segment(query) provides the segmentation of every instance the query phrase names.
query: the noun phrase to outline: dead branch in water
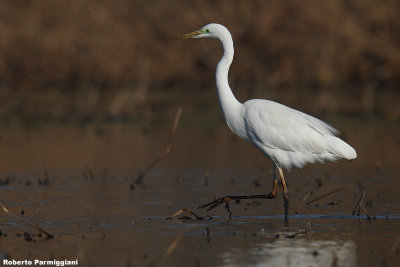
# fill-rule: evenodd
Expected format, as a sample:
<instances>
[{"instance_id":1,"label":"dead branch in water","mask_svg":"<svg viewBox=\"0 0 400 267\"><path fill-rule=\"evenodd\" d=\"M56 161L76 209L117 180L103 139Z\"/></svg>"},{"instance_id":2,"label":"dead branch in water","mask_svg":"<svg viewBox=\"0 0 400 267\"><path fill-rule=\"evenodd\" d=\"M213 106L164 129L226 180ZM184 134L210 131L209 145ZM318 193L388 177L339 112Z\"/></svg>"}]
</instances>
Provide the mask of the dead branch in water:
<instances>
[{"instance_id":1,"label":"dead branch in water","mask_svg":"<svg viewBox=\"0 0 400 267\"><path fill-rule=\"evenodd\" d=\"M179 107L176 114L171 133L169 140L169 141L162 154L159 156L147 166L143 172L141 172L135 182L136 184L140 184L142 183L145 176L158 162L169 154L172 147L173 140L175 135L180 118L181 117L182 109L183 108Z\"/></svg>"},{"instance_id":2,"label":"dead branch in water","mask_svg":"<svg viewBox=\"0 0 400 267\"><path fill-rule=\"evenodd\" d=\"M43 157L42 159L43 168L44 174L44 179L47 181L49 181L49 176L47 168L45 159Z\"/></svg>"},{"instance_id":3,"label":"dead branch in water","mask_svg":"<svg viewBox=\"0 0 400 267\"><path fill-rule=\"evenodd\" d=\"M361 209L363 209L363 207L362 207L365 194L365 192L364 190L360 197L352 213L352 215L354 215L358 207L358 212L357 216L360 216Z\"/></svg>"},{"instance_id":4,"label":"dead branch in water","mask_svg":"<svg viewBox=\"0 0 400 267\"><path fill-rule=\"evenodd\" d=\"M367 220L371 223L371 218L367 212L365 208L364 201L365 196L365 192L364 190L360 197L355 208L354 209L352 213L353 216L358 208L357 216L360 216L362 212L363 213L367 216Z\"/></svg>"},{"instance_id":5,"label":"dead branch in water","mask_svg":"<svg viewBox=\"0 0 400 267\"><path fill-rule=\"evenodd\" d=\"M313 192L311 191L309 191L306 196L302 199L302 201L299 205L296 211L295 210L295 214L299 214L298 213L304 204L304 203L311 194L313 194Z\"/></svg>"},{"instance_id":6,"label":"dead branch in water","mask_svg":"<svg viewBox=\"0 0 400 267\"><path fill-rule=\"evenodd\" d=\"M183 213L187 213L191 215L197 219L197 220L201 220L204 218L200 216L199 216L189 209L188 208L185 208L181 209L176 212L168 217L167 219L174 219L178 216ZM182 217L185 218L191 218L189 217Z\"/></svg>"},{"instance_id":7,"label":"dead branch in water","mask_svg":"<svg viewBox=\"0 0 400 267\"><path fill-rule=\"evenodd\" d=\"M342 187L335 190L331 192L325 194L307 202L306 205L310 205L310 204L326 197L336 193L343 190L344 189L350 187L350 185L348 185L343 187Z\"/></svg>"},{"instance_id":8,"label":"dead branch in water","mask_svg":"<svg viewBox=\"0 0 400 267\"><path fill-rule=\"evenodd\" d=\"M87 171L88 176L91 180L95 180L95 178L94 174L89 166L90 165L85 164L87 165L85 166Z\"/></svg>"},{"instance_id":9,"label":"dead branch in water","mask_svg":"<svg viewBox=\"0 0 400 267\"><path fill-rule=\"evenodd\" d=\"M296 236L304 234L304 235L309 234L312 232L311 226L310 222L306 222L308 223L306 224L304 229L300 231L294 233L290 235L287 235L286 238L295 238Z\"/></svg>"},{"instance_id":10,"label":"dead branch in water","mask_svg":"<svg viewBox=\"0 0 400 267\"><path fill-rule=\"evenodd\" d=\"M195 227L193 226L187 228L177 235L173 241L170 244L164 254L160 256L149 264L150 267L155 266L163 259L171 254L176 248L186 233L193 229Z\"/></svg>"},{"instance_id":11,"label":"dead branch in water","mask_svg":"<svg viewBox=\"0 0 400 267\"><path fill-rule=\"evenodd\" d=\"M9 215L28 225L32 227L42 233L46 235L46 239L50 239L54 237L53 235L44 230L39 226L36 224L30 222L12 213L0 202L0 205L4 212Z\"/></svg>"},{"instance_id":12,"label":"dead branch in water","mask_svg":"<svg viewBox=\"0 0 400 267\"><path fill-rule=\"evenodd\" d=\"M393 244L391 247L391 248L387 253L382 263L385 265L386 265L389 259L395 254L398 249L400 245L400 235L398 235Z\"/></svg>"}]
</instances>

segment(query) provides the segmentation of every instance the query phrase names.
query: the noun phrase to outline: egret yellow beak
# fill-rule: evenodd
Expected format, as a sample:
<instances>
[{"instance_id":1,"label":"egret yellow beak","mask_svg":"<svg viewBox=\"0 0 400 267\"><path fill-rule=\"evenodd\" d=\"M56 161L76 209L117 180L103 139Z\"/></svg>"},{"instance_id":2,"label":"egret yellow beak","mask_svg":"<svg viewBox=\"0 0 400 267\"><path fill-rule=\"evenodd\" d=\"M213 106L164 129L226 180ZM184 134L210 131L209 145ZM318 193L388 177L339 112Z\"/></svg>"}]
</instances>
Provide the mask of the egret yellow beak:
<instances>
[{"instance_id":1,"label":"egret yellow beak","mask_svg":"<svg viewBox=\"0 0 400 267\"><path fill-rule=\"evenodd\" d=\"M171 39L177 40L182 39L186 39L191 38L195 36L199 35L203 33L203 31L199 30L197 31L196 31L182 35L174 37Z\"/></svg>"}]
</instances>

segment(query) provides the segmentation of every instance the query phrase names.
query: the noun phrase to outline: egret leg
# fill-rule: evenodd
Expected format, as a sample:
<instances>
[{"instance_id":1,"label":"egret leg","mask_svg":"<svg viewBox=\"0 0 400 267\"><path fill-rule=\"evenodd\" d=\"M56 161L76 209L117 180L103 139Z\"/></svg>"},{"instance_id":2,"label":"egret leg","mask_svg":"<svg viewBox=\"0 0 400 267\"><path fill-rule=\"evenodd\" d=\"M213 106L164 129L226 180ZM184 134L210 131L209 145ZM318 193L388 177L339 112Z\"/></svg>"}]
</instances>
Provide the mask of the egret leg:
<instances>
[{"instance_id":1,"label":"egret leg","mask_svg":"<svg viewBox=\"0 0 400 267\"><path fill-rule=\"evenodd\" d=\"M288 220L288 215L289 203L288 190L285 181L283 173L281 168L280 167L276 168L278 169L279 174L282 185L283 191L283 195L285 211L285 221L287 224Z\"/></svg>"},{"instance_id":2,"label":"egret leg","mask_svg":"<svg viewBox=\"0 0 400 267\"><path fill-rule=\"evenodd\" d=\"M259 195L250 195L230 196L225 196L211 202L204 205L199 206L200 209L208 207L207 211L209 211L213 209L223 203L225 203L225 207L229 213L229 217L231 220L232 213L229 204L231 200L252 199L272 199L276 197L277 187L276 168L274 171L273 186L272 190L269 194Z\"/></svg>"}]
</instances>

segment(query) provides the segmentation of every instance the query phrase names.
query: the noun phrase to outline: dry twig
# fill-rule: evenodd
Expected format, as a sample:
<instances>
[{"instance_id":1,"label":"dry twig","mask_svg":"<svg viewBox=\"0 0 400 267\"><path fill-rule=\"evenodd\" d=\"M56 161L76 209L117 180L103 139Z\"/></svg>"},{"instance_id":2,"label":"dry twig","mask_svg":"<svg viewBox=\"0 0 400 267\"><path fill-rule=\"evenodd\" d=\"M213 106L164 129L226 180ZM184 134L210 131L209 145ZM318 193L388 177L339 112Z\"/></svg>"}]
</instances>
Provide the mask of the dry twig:
<instances>
[{"instance_id":1,"label":"dry twig","mask_svg":"<svg viewBox=\"0 0 400 267\"><path fill-rule=\"evenodd\" d=\"M177 111L173 125L171 134L167 145L162 154L149 164L145 170L139 174L139 175L135 182L137 184L141 184L145 175L163 158L169 154L171 149L176 130L181 116L182 110L180 106Z\"/></svg>"},{"instance_id":2,"label":"dry twig","mask_svg":"<svg viewBox=\"0 0 400 267\"><path fill-rule=\"evenodd\" d=\"M357 216L360 216L361 209L363 209L363 207L362 207L365 194L365 192L364 190L360 197L352 213L352 215L354 215L358 207L358 212Z\"/></svg>"},{"instance_id":3,"label":"dry twig","mask_svg":"<svg viewBox=\"0 0 400 267\"><path fill-rule=\"evenodd\" d=\"M42 233L46 235L46 239L50 239L54 237L53 235L44 230L39 226L36 224L30 222L12 213L0 202L0 205L4 212L9 215L30 226Z\"/></svg>"},{"instance_id":4,"label":"dry twig","mask_svg":"<svg viewBox=\"0 0 400 267\"><path fill-rule=\"evenodd\" d=\"M352 215L354 215L358 207L357 217L361 215L361 212L365 214L367 216L367 220L371 223L371 218L367 212L364 206L364 202L365 192L364 190L360 197L355 208L354 209Z\"/></svg>"},{"instance_id":5,"label":"dry twig","mask_svg":"<svg viewBox=\"0 0 400 267\"><path fill-rule=\"evenodd\" d=\"M84 166L86 167L87 172L88 176L91 180L95 180L95 178L94 174L89 166L89 165Z\"/></svg>"},{"instance_id":6,"label":"dry twig","mask_svg":"<svg viewBox=\"0 0 400 267\"><path fill-rule=\"evenodd\" d=\"M296 211L295 210L295 214L299 214L298 213L304 204L304 203L311 194L313 194L313 192L311 191L309 192L308 192L306 196L302 199L302 201L299 205Z\"/></svg>"},{"instance_id":7,"label":"dry twig","mask_svg":"<svg viewBox=\"0 0 400 267\"><path fill-rule=\"evenodd\" d=\"M350 185L349 185L342 187L335 190L331 192L325 194L307 202L306 205L310 205L310 204L319 200L326 197L336 193L343 190L344 189L350 187Z\"/></svg>"},{"instance_id":8,"label":"dry twig","mask_svg":"<svg viewBox=\"0 0 400 267\"><path fill-rule=\"evenodd\" d=\"M389 259L390 258L395 254L397 249L399 248L400 244L400 235L398 235L393 244L391 247L391 248L386 255L386 256L383 261L384 264L386 264Z\"/></svg>"},{"instance_id":9,"label":"dry twig","mask_svg":"<svg viewBox=\"0 0 400 267\"><path fill-rule=\"evenodd\" d=\"M160 256L148 265L151 266L157 266L155 265L161 261L161 260L167 256L168 256L174 251L181 240L185 234L186 233L192 229L193 229L193 225L192 227L190 227L181 232L171 243L168 247L164 254Z\"/></svg>"},{"instance_id":10,"label":"dry twig","mask_svg":"<svg viewBox=\"0 0 400 267\"><path fill-rule=\"evenodd\" d=\"M307 222L307 223L304 229L300 231L290 235L287 235L286 238L294 238L299 235L304 234L308 234L312 232L310 231L312 231L310 222Z\"/></svg>"},{"instance_id":11,"label":"dry twig","mask_svg":"<svg viewBox=\"0 0 400 267\"><path fill-rule=\"evenodd\" d=\"M49 181L49 176L47 168L45 159L43 158L42 157L42 161L44 173L44 179L48 181Z\"/></svg>"},{"instance_id":12,"label":"dry twig","mask_svg":"<svg viewBox=\"0 0 400 267\"><path fill-rule=\"evenodd\" d=\"M191 215L197 219L197 220L201 220L204 218L200 216L199 216L189 209L188 208L185 208L181 209L176 212L168 217L167 219L174 219L178 216L183 213L187 213ZM183 218L188 218L186 217L185 217Z\"/></svg>"}]
</instances>

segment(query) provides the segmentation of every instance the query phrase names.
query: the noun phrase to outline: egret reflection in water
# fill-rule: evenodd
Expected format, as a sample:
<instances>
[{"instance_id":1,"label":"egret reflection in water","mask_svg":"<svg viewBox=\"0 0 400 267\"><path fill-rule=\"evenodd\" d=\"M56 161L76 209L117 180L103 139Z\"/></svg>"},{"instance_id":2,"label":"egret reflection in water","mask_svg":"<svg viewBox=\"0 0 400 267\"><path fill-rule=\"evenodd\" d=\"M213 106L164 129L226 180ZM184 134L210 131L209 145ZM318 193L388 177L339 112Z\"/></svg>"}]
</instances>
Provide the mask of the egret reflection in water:
<instances>
[{"instance_id":1,"label":"egret reflection in water","mask_svg":"<svg viewBox=\"0 0 400 267\"><path fill-rule=\"evenodd\" d=\"M245 249L239 248L233 248L227 251L222 254L222 261L225 266L309 266L313 267L328 266L356 266L357 260L356 245L353 241L319 240L297 239L282 238L281 237L272 242L264 243L260 243L253 247Z\"/></svg>"}]
</instances>

